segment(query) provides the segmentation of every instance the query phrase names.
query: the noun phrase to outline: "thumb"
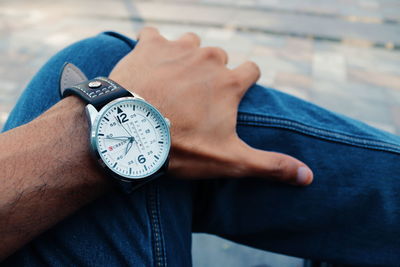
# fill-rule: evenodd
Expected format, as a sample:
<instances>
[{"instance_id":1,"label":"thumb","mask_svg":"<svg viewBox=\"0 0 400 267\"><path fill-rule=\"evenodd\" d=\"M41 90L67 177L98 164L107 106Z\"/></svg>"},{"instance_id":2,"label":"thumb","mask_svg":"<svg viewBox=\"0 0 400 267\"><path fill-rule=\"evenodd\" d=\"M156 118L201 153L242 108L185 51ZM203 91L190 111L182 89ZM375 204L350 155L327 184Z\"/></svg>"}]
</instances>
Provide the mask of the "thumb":
<instances>
[{"instance_id":1,"label":"thumb","mask_svg":"<svg viewBox=\"0 0 400 267\"><path fill-rule=\"evenodd\" d=\"M289 183L289 184L305 186L310 184L313 179L313 174L310 168L300 161L290 156L281 153L271 152L255 149L246 144L239 139L240 143L239 155L243 168L243 175L249 175L262 178L266 178L275 181Z\"/></svg>"}]
</instances>

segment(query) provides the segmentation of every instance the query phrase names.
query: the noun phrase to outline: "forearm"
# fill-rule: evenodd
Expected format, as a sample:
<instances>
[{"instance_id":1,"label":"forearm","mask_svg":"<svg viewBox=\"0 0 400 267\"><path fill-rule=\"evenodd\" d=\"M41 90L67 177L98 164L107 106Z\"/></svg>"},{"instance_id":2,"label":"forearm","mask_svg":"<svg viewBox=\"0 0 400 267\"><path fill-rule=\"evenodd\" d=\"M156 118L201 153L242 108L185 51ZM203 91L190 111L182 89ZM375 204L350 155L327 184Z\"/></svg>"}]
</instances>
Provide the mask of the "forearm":
<instances>
[{"instance_id":1,"label":"forearm","mask_svg":"<svg viewBox=\"0 0 400 267\"><path fill-rule=\"evenodd\" d=\"M0 146L3 151L0 155L0 173L2 173L0 191L0 241L0 260L4 258L30 240L79 208L94 199L107 189L107 181L96 166L89 153L87 122L84 113L84 104L74 97L69 97L56 105L37 119L30 123L0 135Z\"/></svg>"}]
</instances>

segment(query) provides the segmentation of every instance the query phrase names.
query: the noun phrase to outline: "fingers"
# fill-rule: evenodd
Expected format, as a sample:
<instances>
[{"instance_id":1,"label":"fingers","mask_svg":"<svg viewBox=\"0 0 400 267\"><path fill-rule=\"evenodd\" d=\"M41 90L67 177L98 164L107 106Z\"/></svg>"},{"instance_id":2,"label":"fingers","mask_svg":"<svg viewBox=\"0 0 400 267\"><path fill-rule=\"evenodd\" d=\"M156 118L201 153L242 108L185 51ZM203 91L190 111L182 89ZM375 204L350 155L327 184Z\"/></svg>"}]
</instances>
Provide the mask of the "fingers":
<instances>
[{"instance_id":1,"label":"fingers","mask_svg":"<svg viewBox=\"0 0 400 267\"><path fill-rule=\"evenodd\" d=\"M259 67L255 63L251 61L248 61L243 63L234 69L232 71L232 77L238 82L235 84L238 84L240 88L238 88L239 90L239 99L243 98L242 97L245 93L253 84L257 82L260 77L261 73Z\"/></svg>"},{"instance_id":2,"label":"fingers","mask_svg":"<svg viewBox=\"0 0 400 267\"><path fill-rule=\"evenodd\" d=\"M201 58L209 60L214 60L225 65L228 63L228 55L224 49L217 47L205 47L200 49L199 55L200 53ZM184 34L177 40L171 42L177 45L181 48L196 48L200 47L201 41L200 37L197 34L190 32ZM160 40L167 41L159 32L156 28L152 27L145 27L139 32L138 37L139 41L154 41L162 41Z\"/></svg>"},{"instance_id":3,"label":"fingers","mask_svg":"<svg viewBox=\"0 0 400 267\"><path fill-rule=\"evenodd\" d=\"M218 62L226 65L228 61L228 55L226 51L221 48L217 47L203 47L205 48L200 48L200 53L199 53L203 59L210 60L215 60Z\"/></svg>"},{"instance_id":4,"label":"fingers","mask_svg":"<svg viewBox=\"0 0 400 267\"><path fill-rule=\"evenodd\" d=\"M313 173L304 163L290 156L281 153L269 152L252 148L240 140L238 141L242 143L237 147L240 147L238 153L242 168L240 168L239 175L244 176L251 176L270 179L279 182L283 182L295 185L305 186L310 184L313 179Z\"/></svg>"},{"instance_id":5,"label":"fingers","mask_svg":"<svg viewBox=\"0 0 400 267\"><path fill-rule=\"evenodd\" d=\"M260 78L260 69L253 61L247 61L230 71L230 76L228 80L232 87L236 87L237 91L238 100L240 100L248 89ZM199 48L199 53L201 60L213 60L225 65L228 63L228 54L224 49L217 47L206 47L202 48ZM201 39L197 34L190 32L184 34L177 40L172 42L183 48L196 48L200 47ZM145 27L140 32L137 39L144 41L166 41L166 40L155 27Z\"/></svg>"},{"instance_id":6,"label":"fingers","mask_svg":"<svg viewBox=\"0 0 400 267\"><path fill-rule=\"evenodd\" d=\"M183 34L176 42L180 43L181 45L186 46L192 48L200 47L201 41L200 37L196 34L192 32L188 32L188 33Z\"/></svg>"},{"instance_id":7,"label":"fingers","mask_svg":"<svg viewBox=\"0 0 400 267\"><path fill-rule=\"evenodd\" d=\"M159 33L158 29L157 29L153 27L144 27L139 33L137 39L143 41L148 40L146 41L163 40L167 40Z\"/></svg>"},{"instance_id":8,"label":"fingers","mask_svg":"<svg viewBox=\"0 0 400 267\"><path fill-rule=\"evenodd\" d=\"M155 27L144 27L139 33L137 39L142 41L147 40L147 41L152 40L152 41L157 40L166 40ZM190 32L183 34L178 40L174 41L176 43L182 45L180 46L189 47L199 47L201 42L200 38L197 34Z\"/></svg>"}]
</instances>

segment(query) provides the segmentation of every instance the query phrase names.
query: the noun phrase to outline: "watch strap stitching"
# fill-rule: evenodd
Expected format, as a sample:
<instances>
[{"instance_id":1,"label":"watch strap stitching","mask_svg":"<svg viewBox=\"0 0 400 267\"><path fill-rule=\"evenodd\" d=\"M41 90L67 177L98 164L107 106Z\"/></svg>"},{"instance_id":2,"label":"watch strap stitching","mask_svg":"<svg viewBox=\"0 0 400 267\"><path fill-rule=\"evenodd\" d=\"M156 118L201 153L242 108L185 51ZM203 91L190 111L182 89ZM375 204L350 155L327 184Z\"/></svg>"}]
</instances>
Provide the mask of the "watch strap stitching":
<instances>
[{"instance_id":1,"label":"watch strap stitching","mask_svg":"<svg viewBox=\"0 0 400 267\"><path fill-rule=\"evenodd\" d=\"M132 96L130 92L119 85L115 82L105 77L98 77L91 80L80 83L65 89L62 96L63 97L69 96L74 94L78 96L87 103L91 104L97 108L101 108L104 104L121 97ZM90 87L91 82L100 82L100 85L97 87Z\"/></svg>"}]
</instances>

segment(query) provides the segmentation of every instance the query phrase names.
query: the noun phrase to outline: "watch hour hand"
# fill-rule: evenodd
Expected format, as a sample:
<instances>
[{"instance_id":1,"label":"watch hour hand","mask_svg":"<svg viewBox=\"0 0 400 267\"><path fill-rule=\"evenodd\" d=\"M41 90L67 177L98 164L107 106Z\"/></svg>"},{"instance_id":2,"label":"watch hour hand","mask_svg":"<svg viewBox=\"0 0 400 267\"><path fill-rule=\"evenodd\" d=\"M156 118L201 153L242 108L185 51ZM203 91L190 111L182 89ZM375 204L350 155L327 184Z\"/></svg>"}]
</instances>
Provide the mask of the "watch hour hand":
<instances>
[{"instance_id":1,"label":"watch hour hand","mask_svg":"<svg viewBox=\"0 0 400 267\"><path fill-rule=\"evenodd\" d=\"M125 153L125 157L127 154L130 150L133 144L134 140L133 136L132 138L130 138L129 142L126 147Z\"/></svg>"}]
</instances>

